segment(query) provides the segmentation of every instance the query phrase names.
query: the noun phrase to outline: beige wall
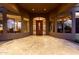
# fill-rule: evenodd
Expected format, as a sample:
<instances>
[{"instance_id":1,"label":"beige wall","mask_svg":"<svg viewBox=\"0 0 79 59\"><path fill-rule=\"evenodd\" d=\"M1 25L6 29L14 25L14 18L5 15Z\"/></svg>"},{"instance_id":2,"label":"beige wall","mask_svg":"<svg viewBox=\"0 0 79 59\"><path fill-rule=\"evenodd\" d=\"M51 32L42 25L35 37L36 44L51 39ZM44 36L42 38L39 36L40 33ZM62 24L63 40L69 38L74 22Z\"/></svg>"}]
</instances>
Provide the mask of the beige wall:
<instances>
[{"instance_id":1,"label":"beige wall","mask_svg":"<svg viewBox=\"0 0 79 59\"><path fill-rule=\"evenodd\" d=\"M9 18L12 18L16 20L17 21L21 20L21 16L13 15L7 14L8 19Z\"/></svg>"}]
</instances>

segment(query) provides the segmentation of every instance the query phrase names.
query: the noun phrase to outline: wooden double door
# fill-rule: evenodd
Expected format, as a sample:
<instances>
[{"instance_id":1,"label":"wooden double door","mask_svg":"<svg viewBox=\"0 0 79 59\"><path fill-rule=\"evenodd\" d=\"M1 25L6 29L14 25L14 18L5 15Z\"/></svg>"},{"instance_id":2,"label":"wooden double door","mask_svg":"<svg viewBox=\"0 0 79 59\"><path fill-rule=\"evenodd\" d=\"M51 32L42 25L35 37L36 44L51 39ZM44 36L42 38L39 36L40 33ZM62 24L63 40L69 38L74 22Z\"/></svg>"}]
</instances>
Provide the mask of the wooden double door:
<instances>
[{"instance_id":1,"label":"wooden double door","mask_svg":"<svg viewBox=\"0 0 79 59\"><path fill-rule=\"evenodd\" d=\"M36 23L36 35L42 35L43 33L43 21L41 20L37 20Z\"/></svg>"}]
</instances>

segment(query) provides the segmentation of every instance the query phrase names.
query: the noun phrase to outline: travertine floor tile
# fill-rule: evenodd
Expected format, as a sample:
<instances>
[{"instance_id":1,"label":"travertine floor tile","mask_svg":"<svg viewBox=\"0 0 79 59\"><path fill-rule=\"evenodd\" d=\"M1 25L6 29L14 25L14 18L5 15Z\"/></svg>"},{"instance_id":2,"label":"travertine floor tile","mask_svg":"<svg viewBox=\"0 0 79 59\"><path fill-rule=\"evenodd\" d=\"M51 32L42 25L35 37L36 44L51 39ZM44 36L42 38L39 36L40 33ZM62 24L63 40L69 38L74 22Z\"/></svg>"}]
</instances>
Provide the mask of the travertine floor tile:
<instances>
[{"instance_id":1,"label":"travertine floor tile","mask_svg":"<svg viewBox=\"0 0 79 59\"><path fill-rule=\"evenodd\" d=\"M25 54L30 55L28 54L32 55L31 54L33 55L38 54L40 55L45 54L53 54L51 55L57 54L61 54L59 55L64 54L64 55L71 54L79 54L79 46L66 40L53 37L49 36L28 36L28 37L17 39L6 42L0 42L0 54L13 54L11 55L18 54L22 54L20 55Z\"/></svg>"}]
</instances>

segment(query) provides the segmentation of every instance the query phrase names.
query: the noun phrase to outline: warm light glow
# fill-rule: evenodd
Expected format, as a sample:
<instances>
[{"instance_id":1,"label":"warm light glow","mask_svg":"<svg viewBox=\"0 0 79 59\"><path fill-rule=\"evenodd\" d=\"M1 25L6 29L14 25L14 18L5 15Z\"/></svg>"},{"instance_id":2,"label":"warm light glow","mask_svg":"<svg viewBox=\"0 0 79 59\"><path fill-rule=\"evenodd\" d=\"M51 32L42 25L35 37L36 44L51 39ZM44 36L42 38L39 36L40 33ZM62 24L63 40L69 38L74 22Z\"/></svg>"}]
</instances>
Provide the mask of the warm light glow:
<instances>
[{"instance_id":1,"label":"warm light glow","mask_svg":"<svg viewBox=\"0 0 79 59\"><path fill-rule=\"evenodd\" d=\"M48 9L44 8L44 12L45 11Z\"/></svg>"},{"instance_id":2,"label":"warm light glow","mask_svg":"<svg viewBox=\"0 0 79 59\"><path fill-rule=\"evenodd\" d=\"M33 7L32 11L36 10L34 9Z\"/></svg>"},{"instance_id":3,"label":"warm light glow","mask_svg":"<svg viewBox=\"0 0 79 59\"><path fill-rule=\"evenodd\" d=\"M27 18L22 18L24 19L22 20L29 21L29 19Z\"/></svg>"},{"instance_id":4,"label":"warm light glow","mask_svg":"<svg viewBox=\"0 0 79 59\"><path fill-rule=\"evenodd\" d=\"M8 19L9 18L12 18L16 20L20 20L21 18L21 16L19 16L7 14Z\"/></svg>"},{"instance_id":5,"label":"warm light glow","mask_svg":"<svg viewBox=\"0 0 79 59\"><path fill-rule=\"evenodd\" d=\"M76 18L79 18L79 12L76 12L75 15Z\"/></svg>"},{"instance_id":6,"label":"warm light glow","mask_svg":"<svg viewBox=\"0 0 79 59\"><path fill-rule=\"evenodd\" d=\"M41 17L35 17L34 20L45 20L45 18Z\"/></svg>"},{"instance_id":7,"label":"warm light glow","mask_svg":"<svg viewBox=\"0 0 79 59\"><path fill-rule=\"evenodd\" d=\"M0 25L0 31L4 30L3 29L3 25L1 23Z\"/></svg>"},{"instance_id":8,"label":"warm light glow","mask_svg":"<svg viewBox=\"0 0 79 59\"><path fill-rule=\"evenodd\" d=\"M21 22L18 22L18 28L21 29Z\"/></svg>"}]
</instances>

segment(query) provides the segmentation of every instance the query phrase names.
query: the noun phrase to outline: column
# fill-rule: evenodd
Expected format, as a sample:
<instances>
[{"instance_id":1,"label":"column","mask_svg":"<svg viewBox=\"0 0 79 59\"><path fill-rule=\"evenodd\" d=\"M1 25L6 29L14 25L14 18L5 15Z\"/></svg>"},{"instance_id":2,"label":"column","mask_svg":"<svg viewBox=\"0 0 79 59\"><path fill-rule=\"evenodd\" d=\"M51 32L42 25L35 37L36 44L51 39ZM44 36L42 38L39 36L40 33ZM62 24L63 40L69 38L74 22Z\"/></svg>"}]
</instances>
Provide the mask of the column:
<instances>
[{"instance_id":1,"label":"column","mask_svg":"<svg viewBox=\"0 0 79 59\"><path fill-rule=\"evenodd\" d=\"M30 17L29 24L29 29L30 27L29 31L30 29L30 34L33 35L33 17Z\"/></svg>"},{"instance_id":2,"label":"column","mask_svg":"<svg viewBox=\"0 0 79 59\"><path fill-rule=\"evenodd\" d=\"M46 17L46 33L48 36L49 32L49 27L50 29L49 22L49 17Z\"/></svg>"},{"instance_id":3,"label":"column","mask_svg":"<svg viewBox=\"0 0 79 59\"><path fill-rule=\"evenodd\" d=\"M7 10L3 8L2 12L3 14L3 33L7 33Z\"/></svg>"},{"instance_id":4,"label":"column","mask_svg":"<svg viewBox=\"0 0 79 59\"><path fill-rule=\"evenodd\" d=\"M23 30L24 26L23 21L23 17L21 15L21 33L25 32Z\"/></svg>"},{"instance_id":5,"label":"column","mask_svg":"<svg viewBox=\"0 0 79 59\"><path fill-rule=\"evenodd\" d=\"M72 10L72 32L74 35L76 27L74 26L76 26L75 23L76 23L75 16L75 12L76 11Z\"/></svg>"}]
</instances>

